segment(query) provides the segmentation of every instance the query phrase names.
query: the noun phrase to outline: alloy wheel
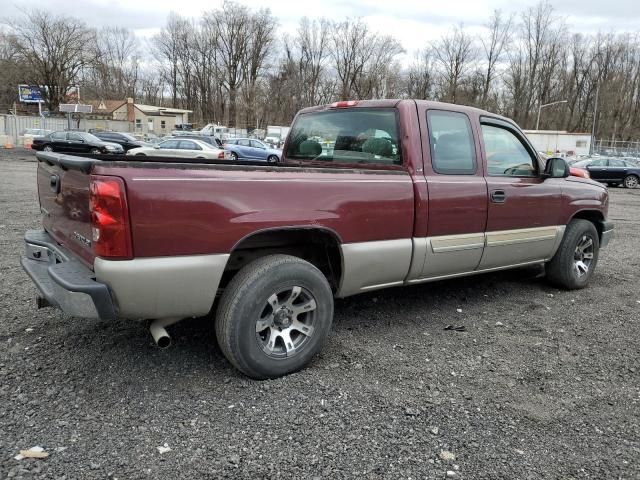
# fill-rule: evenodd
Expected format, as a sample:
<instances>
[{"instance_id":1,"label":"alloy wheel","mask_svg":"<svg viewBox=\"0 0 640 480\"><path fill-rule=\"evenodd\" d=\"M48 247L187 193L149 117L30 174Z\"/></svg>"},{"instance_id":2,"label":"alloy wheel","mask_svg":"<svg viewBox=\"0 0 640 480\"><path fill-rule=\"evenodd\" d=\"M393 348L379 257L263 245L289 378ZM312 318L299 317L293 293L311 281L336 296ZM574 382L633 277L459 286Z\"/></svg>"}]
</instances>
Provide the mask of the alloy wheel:
<instances>
[{"instance_id":1,"label":"alloy wheel","mask_svg":"<svg viewBox=\"0 0 640 480\"><path fill-rule=\"evenodd\" d=\"M303 350L314 334L314 324L317 306L314 296L304 288L297 285L269 295L260 317L256 322L256 340L266 355L273 358L289 358Z\"/></svg>"},{"instance_id":2,"label":"alloy wheel","mask_svg":"<svg viewBox=\"0 0 640 480\"><path fill-rule=\"evenodd\" d=\"M589 273L589 270L593 261L594 255L594 240L588 235L583 235L581 239L578 242L574 254L574 269L578 277L580 278Z\"/></svg>"}]
</instances>

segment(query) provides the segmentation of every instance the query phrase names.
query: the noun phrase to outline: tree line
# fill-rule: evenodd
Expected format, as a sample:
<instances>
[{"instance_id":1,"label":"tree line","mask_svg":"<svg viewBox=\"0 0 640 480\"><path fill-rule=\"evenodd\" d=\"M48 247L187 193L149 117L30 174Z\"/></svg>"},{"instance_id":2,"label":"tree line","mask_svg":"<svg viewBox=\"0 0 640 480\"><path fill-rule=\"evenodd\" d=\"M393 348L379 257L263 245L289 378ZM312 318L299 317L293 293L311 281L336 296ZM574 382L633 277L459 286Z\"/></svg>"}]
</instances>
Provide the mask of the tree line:
<instances>
[{"instance_id":1,"label":"tree line","mask_svg":"<svg viewBox=\"0 0 640 480\"><path fill-rule=\"evenodd\" d=\"M44 104L55 112L69 86L79 84L84 98L111 99L135 98L138 102L193 110L196 123L217 122L230 126L261 128L268 124L288 124L300 108L339 100L379 98L408 98L429 99L475 106L511 117L524 128L535 128L539 106L556 101L563 102L542 110L540 128L589 132L595 119L599 138L628 140L640 138L640 39L637 33L586 34L572 31L546 0L511 16L495 10L478 35L459 25L453 26L446 34L413 53L408 63L406 50L396 38L376 32L362 19L302 18L295 33L281 36L278 21L268 9L253 9L229 0L220 6L192 19L171 13L159 34L150 39L137 38L131 31L118 26L96 29L75 18L38 10L25 13L22 17L5 21L0 33L0 108L7 109L15 100L17 83L48 85Z\"/></svg>"}]
</instances>

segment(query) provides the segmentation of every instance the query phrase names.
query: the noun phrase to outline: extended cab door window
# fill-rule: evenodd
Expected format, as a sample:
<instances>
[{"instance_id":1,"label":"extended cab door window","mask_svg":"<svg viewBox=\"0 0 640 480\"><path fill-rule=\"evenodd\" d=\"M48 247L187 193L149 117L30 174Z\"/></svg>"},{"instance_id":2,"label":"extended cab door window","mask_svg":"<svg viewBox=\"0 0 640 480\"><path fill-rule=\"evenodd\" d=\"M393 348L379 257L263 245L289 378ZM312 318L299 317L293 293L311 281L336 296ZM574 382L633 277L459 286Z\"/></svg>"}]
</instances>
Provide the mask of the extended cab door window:
<instances>
[{"instance_id":1,"label":"extended cab door window","mask_svg":"<svg viewBox=\"0 0 640 480\"><path fill-rule=\"evenodd\" d=\"M429 110L427 114L430 138L431 156L432 167L435 172L441 174L467 175L476 173L475 147L472 130L468 117L463 113L434 110Z\"/></svg>"},{"instance_id":2,"label":"extended cab door window","mask_svg":"<svg viewBox=\"0 0 640 480\"><path fill-rule=\"evenodd\" d=\"M495 126L482 124L482 133L485 149L488 176L497 176L536 177L538 171L536 162L518 137L509 130Z\"/></svg>"}]
</instances>

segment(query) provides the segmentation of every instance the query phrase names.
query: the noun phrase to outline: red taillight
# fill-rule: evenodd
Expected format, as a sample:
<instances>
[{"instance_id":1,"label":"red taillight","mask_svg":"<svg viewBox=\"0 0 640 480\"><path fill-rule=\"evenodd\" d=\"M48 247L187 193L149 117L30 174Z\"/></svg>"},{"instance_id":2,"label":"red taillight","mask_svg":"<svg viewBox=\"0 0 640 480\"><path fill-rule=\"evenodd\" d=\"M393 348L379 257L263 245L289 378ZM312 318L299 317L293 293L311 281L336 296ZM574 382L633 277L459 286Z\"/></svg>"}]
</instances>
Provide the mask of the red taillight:
<instances>
[{"instance_id":1,"label":"red taillight","mask_svg":"<svg viewBox=\"0 0 640 480\"><path fill-rule=\"evenodd\" d=\"M226 152L222 151L218 154L218 159L224 159L225 157L225 153Z\"/></svg>"},{"instance_id":2,"label":"red taillight","mask_svg":"<svg viewBox=\"0 0 640 480\"><path fill-rule=\"evenodd\" d=\"M358 101L350 100L352 101L342 101L334 102L331 106L331 107L336 108L346 108L356 106L358 103Z\"/></svg>"},{"instance_id":3,"label":"red taillight","mask_svg":"<svg viewBox=\"0 0 640 480\"><path fill-rule=\"evenodd\" d=\"M96 256L123 259L132 258L132 245L127 201L124 181L119 177L91 175L90 182L90 205L92 229L92 242Z\"/></svg>"}]
</instances>

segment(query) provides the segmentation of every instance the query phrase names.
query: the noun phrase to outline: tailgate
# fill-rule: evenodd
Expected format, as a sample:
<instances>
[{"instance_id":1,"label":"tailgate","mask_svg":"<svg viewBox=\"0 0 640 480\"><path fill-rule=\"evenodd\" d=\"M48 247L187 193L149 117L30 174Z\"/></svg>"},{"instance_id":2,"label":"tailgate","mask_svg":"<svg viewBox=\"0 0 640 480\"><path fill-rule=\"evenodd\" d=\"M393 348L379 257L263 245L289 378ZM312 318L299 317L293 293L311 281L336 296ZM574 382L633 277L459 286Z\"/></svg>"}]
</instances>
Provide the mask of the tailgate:
<instances>
[{"instance_id":1,"label":"tailgate","mask_svg":"<svg viewBox=\"0 0 640 480\"><path fill-rule=\"evenodd\" d=\"M88 266L93 268L94 253L91 245L91 223L89 205L89 174L79 170L66 170L57 164L50 164L44 161L39 161L37 177L38 192L43 219L43 226L53 238L67 249L77 255L80 260Z\"/></svg>"}]
</instances>

